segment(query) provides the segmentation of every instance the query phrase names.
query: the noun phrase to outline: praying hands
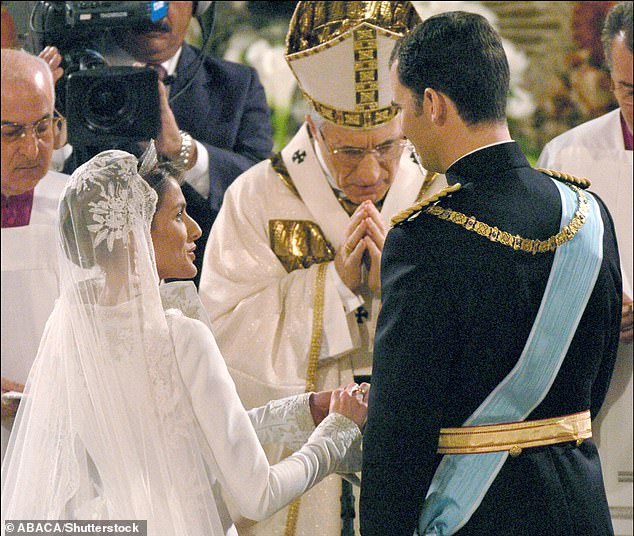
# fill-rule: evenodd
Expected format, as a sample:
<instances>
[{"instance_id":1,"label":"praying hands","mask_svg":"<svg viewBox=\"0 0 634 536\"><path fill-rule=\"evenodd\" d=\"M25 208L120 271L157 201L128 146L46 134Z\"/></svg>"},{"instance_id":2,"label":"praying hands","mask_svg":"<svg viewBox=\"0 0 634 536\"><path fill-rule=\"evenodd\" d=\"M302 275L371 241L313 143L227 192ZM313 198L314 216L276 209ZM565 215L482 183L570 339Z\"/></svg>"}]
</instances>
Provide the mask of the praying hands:
<instances>
[{"instance_id":1,"label":"praying hands","mask_svg":"<svg viewBox=\"0 0 634 536\"><path fill-rule=\"evenodd\" d=\"M367 200L361 203L352 216L345 233L345 238L335 257L335 266L339 275L348 288L355 292L364 283L362 267L364 264L368 270L367 283L368 287L374 292L378 292L380 288L380 260L387 231L376 206L371 201Z\"/></svg>"}]
</instances>

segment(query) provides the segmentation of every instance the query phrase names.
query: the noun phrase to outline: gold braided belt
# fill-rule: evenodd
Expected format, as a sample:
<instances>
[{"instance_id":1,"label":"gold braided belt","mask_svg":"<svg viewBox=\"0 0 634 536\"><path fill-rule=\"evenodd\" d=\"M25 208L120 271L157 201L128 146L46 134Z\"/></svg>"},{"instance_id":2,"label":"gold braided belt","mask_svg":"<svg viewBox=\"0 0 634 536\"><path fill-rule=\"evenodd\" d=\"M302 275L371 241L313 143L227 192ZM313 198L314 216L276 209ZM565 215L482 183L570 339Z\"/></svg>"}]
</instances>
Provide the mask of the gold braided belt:
<instances>
[{"instance_id":1,"label":"gold braided belt","mask_svg":"<svg viewBox=\"0 0 634 536\"><path fill-rule=\"evenodd\" d=\"M441 428L437 453L442 454L468 454L507 451L514 457L518 456L524 448L535 447L573 441L580 445L584 440L592 437L590 410L559 417L538 420L452 428Z\"/></svg>"}]
</instances>

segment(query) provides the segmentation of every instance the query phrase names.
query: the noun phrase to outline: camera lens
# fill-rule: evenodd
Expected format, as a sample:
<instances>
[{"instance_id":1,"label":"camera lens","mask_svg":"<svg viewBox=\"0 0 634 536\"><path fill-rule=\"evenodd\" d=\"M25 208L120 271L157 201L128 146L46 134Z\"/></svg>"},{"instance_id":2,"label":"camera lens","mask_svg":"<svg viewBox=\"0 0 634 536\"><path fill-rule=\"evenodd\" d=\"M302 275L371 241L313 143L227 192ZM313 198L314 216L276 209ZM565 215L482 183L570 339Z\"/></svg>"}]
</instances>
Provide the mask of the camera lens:
<instances>
[{"instance_id":1,"label":"camera lens","mask_svg":"<svg viewBox=\"0 0 634 536\"><path fill-rule=\"evenodd\" d=\"M104 79L89 88L85 98L85 117L87 122L91 127L106 132L115 131L121 127L123 123L128 123L134 120L136 108L136 97L123 85L117 80L110 80Z\"/></svg>"},{"instance_id":2,"label":"camera lens","mask_svg":"<svg viewBox=\"0 0 634 536\"><path fill-rule=\"evenodd\" d=\"M145 140L157 137L160 125L160 110L157 77L157 73L150 68L126 67L122 66L82 70L69 74L66 85L66 105L69 143L79 146L99 146L106 144L110 146L115 143Z\"/></svg>"}]
</instances>

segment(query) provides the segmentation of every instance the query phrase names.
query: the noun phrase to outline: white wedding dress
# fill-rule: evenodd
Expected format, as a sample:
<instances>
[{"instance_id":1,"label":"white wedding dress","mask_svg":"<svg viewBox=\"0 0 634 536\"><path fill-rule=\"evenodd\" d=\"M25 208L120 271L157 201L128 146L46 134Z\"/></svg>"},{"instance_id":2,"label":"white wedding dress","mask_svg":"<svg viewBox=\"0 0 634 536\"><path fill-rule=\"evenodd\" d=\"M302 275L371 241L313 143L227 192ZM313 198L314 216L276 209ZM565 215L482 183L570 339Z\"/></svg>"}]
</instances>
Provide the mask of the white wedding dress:
<instances>
[{"instance_id":1,"label":"white wedding dress","mask_svg":"<svg viewBox=\"0 0 634 536\"><path fill-rule=\"evenodd\" d=\"M216 536L236 533L230 513L256 520L268 517L331 472L354 472L360 470L360 429L341 414L331 414L315 429L306 395L275 401L249 412L244 410L209 327L175 309L163 310L149 231L156 195L136 173L136 159L120 151L105 151L79 168L70 180L60 204L60 264L62 268L62 293L48 322L37 357L30 374L2 468L2 531L6 520L39 519L147 520L149 536ZM260 442L281 442L299 450L276 465L269 465Z\"/></svg>"}]
</instances>

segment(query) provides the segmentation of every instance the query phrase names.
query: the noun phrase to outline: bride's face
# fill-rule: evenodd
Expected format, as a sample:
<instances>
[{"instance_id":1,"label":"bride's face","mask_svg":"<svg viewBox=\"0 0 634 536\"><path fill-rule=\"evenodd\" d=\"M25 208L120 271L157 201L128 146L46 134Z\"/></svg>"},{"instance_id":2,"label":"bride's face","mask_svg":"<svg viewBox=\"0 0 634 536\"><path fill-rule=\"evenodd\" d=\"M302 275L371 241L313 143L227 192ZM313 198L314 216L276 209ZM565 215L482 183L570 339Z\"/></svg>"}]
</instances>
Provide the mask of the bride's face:
<instances>
[{"instance_id":1,"label":"bride's face","mask_svg":"<svg viewBox=\"0 0 634 536\"><path fill-rule=\"evenodd\" d=\"M197 269L194 264L196 247L195 242L201 235L201 230L198 224L186 213L186 202L178 182L173 179L168 179L168 183L152 222L151 233L159 278L189 279L197 275Z\"/></svg>"}]
</instances>

